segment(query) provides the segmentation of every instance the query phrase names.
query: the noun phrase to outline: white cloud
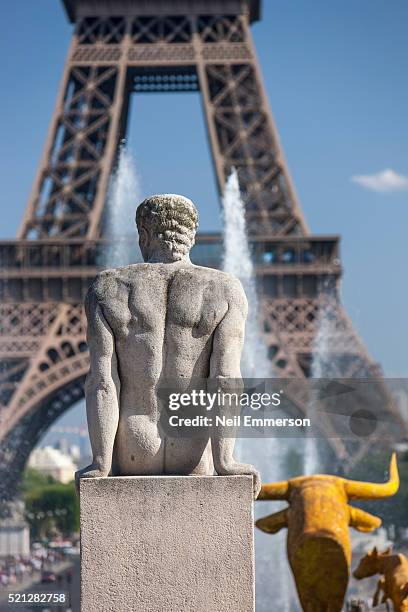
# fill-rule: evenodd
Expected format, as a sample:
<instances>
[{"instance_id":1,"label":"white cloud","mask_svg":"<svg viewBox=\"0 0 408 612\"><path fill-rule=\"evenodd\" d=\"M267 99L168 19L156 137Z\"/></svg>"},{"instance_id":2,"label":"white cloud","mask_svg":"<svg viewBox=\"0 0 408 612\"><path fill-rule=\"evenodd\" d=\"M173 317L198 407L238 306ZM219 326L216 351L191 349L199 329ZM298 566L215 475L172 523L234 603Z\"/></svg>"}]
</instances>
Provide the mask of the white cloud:
<instances>
[{"instance_id":1,"label":"white cloud","mask_svg":"<svg viewBox=\"0 0 408 612\"><path fill-rule=\"evenodd\" d=\"M356 175L351 178L352 181L367 189L377 192L384 192L382 193L408 190L408 177L397 173L391 169L386 169L375 174L367 175Z\"/></svg>"}]
</instances>

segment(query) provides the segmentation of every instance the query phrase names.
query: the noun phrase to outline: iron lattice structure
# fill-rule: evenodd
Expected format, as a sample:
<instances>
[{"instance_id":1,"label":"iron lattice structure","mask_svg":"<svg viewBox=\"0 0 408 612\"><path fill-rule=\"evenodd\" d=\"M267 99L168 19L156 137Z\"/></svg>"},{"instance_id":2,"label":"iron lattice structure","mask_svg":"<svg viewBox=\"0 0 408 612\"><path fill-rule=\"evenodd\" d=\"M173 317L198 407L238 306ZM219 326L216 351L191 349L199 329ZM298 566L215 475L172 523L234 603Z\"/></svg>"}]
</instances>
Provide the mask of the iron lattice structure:
<instances>
[{"instance_id":1,"label":"iron lattice structure","mask_svg":"<svg viewBox=\"0 0 408 612\"><path fill-rule=\"evenodd\" d=\"M327 310L332 318L331 375L344 377L376 375L379 369L373 364L343 310L337 294L341 272L337 237L313 237L309 233L291 182L267 100L251 36L250 23L259 19L259 0L64 0L66 11L75 28L45 149L16 241L0 243L0 403L1 478L3 498L14 496L17 477L34 445L56 417L83 397L83 382L89 366L82 301L90 281L97 272L98 252L104 245L104 209L111 173L117 159L118 145L125 135L131 93L197 91L201 94L219 192L233 166L237 169L246 204L246 218L256 260L265 337L274 369L283 377L309 376L317 324ZM195 251L196 263L219 266L220 236L200 236ZM345 458L349 452L341 442L330 439L335 452Z\"/></svg>"}]
</instances>

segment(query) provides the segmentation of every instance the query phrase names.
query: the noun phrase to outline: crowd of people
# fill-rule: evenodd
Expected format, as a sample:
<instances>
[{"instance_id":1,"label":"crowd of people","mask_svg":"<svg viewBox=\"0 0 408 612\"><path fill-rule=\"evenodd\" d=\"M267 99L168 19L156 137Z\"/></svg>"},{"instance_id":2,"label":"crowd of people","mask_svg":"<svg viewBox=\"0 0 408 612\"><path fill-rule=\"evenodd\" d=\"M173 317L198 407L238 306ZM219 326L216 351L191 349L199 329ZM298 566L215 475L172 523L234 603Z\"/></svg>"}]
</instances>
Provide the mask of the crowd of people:
<instances>
[{"instance_id":1,"label":"crowd of people","mask_svg":"<svg viewBox=\"0 0 408 612\"><path fill-rule=\"evenodd\" d=\"M56 569L58 565L67 558L64 551L38 544L33 546L28 556L19 555L15 556L7 556L0 560L0 588L5 589L12 587L21 585L25 580L29 579L37 581L42 581L45 570L49 573ZM65 573L67 582L69 582L69 574L73 571L69 568Z\"/></svg>"}]
</instances>

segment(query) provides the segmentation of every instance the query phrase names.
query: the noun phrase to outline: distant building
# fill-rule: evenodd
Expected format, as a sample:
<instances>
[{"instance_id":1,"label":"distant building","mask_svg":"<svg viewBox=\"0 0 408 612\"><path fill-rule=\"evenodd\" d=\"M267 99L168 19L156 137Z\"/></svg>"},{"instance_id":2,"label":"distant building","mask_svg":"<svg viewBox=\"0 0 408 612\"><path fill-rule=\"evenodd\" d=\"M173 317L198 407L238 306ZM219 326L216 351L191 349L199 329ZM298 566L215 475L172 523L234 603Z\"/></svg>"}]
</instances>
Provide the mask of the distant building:
<instances>
[{"instance_id":1,"label":"distant building","mask_svg":"<svg viewBox=\"0 0 408 612\"><path fill-rule=\"evenodd\" d=\"M69 451L68 452L73 461L77 464L81 456L81 452L80 447L79 445L74 444L69 447Z\"/></svg>"},{"instance_id":2,"label":"distant building","mask_svg":"<svg viewBox=\"0 0 408 612\"><path fill-rule=\"evenodd\" d=\"M21 555L27 557L30 553L30 533L28 525L26 523L22 523L19 525L8 525L6 520L0 520L0 556L4 557Z\"/></svg>"},{"instance_id":3,"label":"distant building","mask_svg":"<svg viewBox=\"0 0 408 612\"><path fill-rule=\"evenodd\" d=\"M67 438L61 438L56 442L51 444L53 448L59 450L63 454L71 457L74 463L77 464L81 454L80 450L80 446L77 444L71 444ZM45 446L49 446L48 444Z\"/></svg>"},{"instance_id":4,"label":"distant building","mask_svg":"<svg viewBox=\"0 0 408 612\"><path fill-rule=\"evenodd\" d=\"M14 501L8 507L12 514L8 517L0 520L0 557L16 556L18 555L29 556L30 552L30 537L29 528L24 518L24 512L25 508L22 501Z\"/></svg>"},{"instance_id":5,"label":"distant building","mask_svg":"<svg viewBox=\"0 0 408 612\"><path fill-rule=\"evenodd\" d=\"M69 444L67 439L65 438L59 438L61 439L57 440L55 444L53 444L53 447L60 451L64 454L69 454L68 452Z\"/></svg>"},{"instance_id":6,"label":"distant building","mask_svg":"<svg viewBox=\"0 0 408 612\"><path fill-rule=\"evenodd\" d=\"M74 479L74 474L77 469L77 466L70 456L51 446L47 446L42 448L36 448L31 454L29 459L28 466L37 470L45 475L51 476L58 481L63 483L67 483Z\"/></svg>"}]
</instances>

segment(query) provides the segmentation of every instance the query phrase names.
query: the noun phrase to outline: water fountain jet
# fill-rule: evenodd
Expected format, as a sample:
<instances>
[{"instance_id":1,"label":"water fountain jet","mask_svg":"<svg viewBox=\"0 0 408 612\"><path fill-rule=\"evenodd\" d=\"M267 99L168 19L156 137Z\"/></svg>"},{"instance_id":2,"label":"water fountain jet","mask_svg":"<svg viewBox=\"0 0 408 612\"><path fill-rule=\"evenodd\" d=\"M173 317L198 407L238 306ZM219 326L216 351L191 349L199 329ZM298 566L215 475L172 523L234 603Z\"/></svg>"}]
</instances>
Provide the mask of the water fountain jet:
<instances>
[{"instance_id":1,"label":"water fountain jet","mask_svg":"<svg viewBox=\"0 0 408 612\"><path fill-rule=\"evenodd\" d=\"M259 317L260 307L256 285L256 274L251 254L245 219L245 207L240 190L238 172L233 169L226 182L222 200L223 208L223 233L224 253L222 266L223 270L238 277L244 288L247 297L249 310L246 327L245 341L242 358L242 373L245 379L267 379L273 376L272 364L268 358L267 349L262 336ZM268 540L259 532L255 534L256 564L257 612L270 612L272 600L281 612L295 612L297 605L293 582L286 559L286 550L284 534L278 535L272 548ZM290 447L290 440L283 438L242 438L237 440L236 453L240 461L254 463L260 471L263 481L272 477L279 480L288 477L285 467L284 461ZM257 504L254 511L259 512Z\"/></svg>"}]
</instances>

